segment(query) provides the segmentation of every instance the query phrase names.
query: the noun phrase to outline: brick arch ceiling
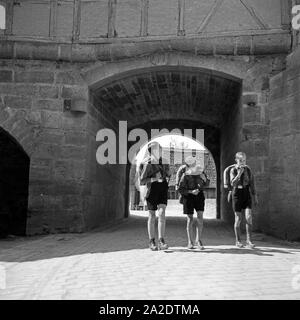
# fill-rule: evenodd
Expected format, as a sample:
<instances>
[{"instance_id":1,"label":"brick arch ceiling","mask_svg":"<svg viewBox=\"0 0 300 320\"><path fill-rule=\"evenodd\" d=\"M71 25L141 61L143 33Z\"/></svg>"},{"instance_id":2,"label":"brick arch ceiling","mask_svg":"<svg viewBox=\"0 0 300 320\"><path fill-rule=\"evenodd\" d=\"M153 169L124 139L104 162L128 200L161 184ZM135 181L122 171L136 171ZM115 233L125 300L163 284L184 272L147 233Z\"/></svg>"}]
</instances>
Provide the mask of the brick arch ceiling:
<instances>
[{"instance_id":1,"label":"brick arch ceiling","mask_svg":"<svg viewBox=\"0 0 300 320\"><path fill-rule=\"evenodd\" d=\"M223 120L228 112L233 109L239 99L241 83L235 79L224 77L218 74L203 71L196 68L172 67L160 67L122 74L109 78L99 86L92 88L91 93L93 104L101 111L103 107L116 120L127 120L130 126L134 126L139 123L144 123L148 121L175 119L197 120L211 125L215 127L221 127Z\"/></svg>"}]
</instances>

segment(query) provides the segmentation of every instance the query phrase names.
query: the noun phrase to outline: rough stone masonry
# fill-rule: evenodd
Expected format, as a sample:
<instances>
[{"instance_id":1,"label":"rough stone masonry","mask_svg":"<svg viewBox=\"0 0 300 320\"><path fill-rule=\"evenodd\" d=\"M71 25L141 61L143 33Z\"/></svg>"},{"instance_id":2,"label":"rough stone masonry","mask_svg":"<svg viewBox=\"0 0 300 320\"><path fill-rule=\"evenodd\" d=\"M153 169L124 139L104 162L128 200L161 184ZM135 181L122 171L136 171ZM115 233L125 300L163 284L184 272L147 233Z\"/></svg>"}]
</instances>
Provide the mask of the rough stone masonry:
<instances>
[{"instance_id":1,"label":"rough stone masonry","mask_svg":"<svg viewBox=\"0 0 300 320\"><path fill-rule=\"evenodd\" d=\"M129 179L129 165L98 165L95 158L98 145L95 138L98 130L105 127L117 129L119 120L127 120L129 129L139 127L148 130L152 128L205 128L205 146L213 155L217 171L218 210L222 219L232 222L232 211L226 200L226 194L222 187L222 170L233 161L235 152L241 150L247 152L249 164L255 172L260 203L255 210L255 228L288 239L300 239L300 189L299 134L300 126L298 100L300 70L298 64L298 36L290 27L291 1L272 0L260 2L253 0L244 1L140 0L119 1L115 0L74 1L44 0L38 2L21 0L17 2L0 0L6 12L6 26L0 33L0 126L6 138L0 140L3 145L9 140L17 146L21 157L29 160L23 169L28 168L28 186L20 194L24 208L16 219L11 217L11 203L0 209L8 216L10 232L14 229L27 235L54 232L80 232L122 219L128 215ZM10 185L13 192L17 177L7 174L2 186ZM8 148L7 164L16 150ZM12 173L17 163L9 169L2 165L2 169Z\"/></svg>"}]
</instances>

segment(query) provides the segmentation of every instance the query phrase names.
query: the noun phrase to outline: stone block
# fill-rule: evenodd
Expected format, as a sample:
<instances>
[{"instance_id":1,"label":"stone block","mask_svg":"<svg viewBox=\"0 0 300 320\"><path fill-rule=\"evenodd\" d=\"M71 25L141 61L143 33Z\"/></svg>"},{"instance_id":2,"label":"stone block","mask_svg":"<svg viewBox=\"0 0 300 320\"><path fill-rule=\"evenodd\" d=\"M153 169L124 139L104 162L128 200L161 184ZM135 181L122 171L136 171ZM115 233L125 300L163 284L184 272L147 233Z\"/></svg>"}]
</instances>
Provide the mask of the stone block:
<instances>
[{"instance_id":1,"label":"stone block","mask_svg":"<svg viewBox=\"0 0 300 320\"><path fill-rule=\"evenodd\" d=\"M76 195L63 195L62 200L62 205L64 209L71 210L81 211L83 207L83 201L82 197L80 197Z\"/></svg>"},{"instance_id":2,"label":"stone block","mask_svg":"<svg viewBox=\"0 0 300 320\"><path fill-rule=\"evenodd\" d=\"M70 175L71 179L82 180L85 178L85 161L74 161L76 160L72 161L70 168Z\"/></svg>"},{"instance_id":3,"label":"stone block","mask_svg":"<svg viewBox=\"0 0 300 320\"><path fill-rule=\"evenodd\" d=\"M268 156L269 147L268 142L268 140L256 140L254 143L254 147L256 156Z\"/></svg>"},{"instance_id":4,"label":"stone block","mask_svg":"<svg viewBox=\"0 0 300 320\"><path fill-rule=\"evenodd\" d=\"M48 128L53 128L60 129L62 126L62 113L60 112L44 110L41 111L41 115L42 123L43 127Z\"/></svg>"},{"instance_id":5,"label":"stone block","mask_svg":"<svg viewBox=\"0 0 300 320\"><path fill-rule=\"evenodd\" d=\"M58 58L58 45L53 43L49 44L40 43L36 43L32 51L32 59L41 60L57 60Z\"/></svg>"},{"instance_id":6,"label":"stone block","mask_svg":"<svg viewBox=\"0 0 300 320\"><path fill-rule=\"evenodd\" d=\"M258 191L262 190L266 190L269 189L269 176L270 175L261 173L259 174L255 174L255 180L256 186Z\"/></svg>"},{"instance_id":7,"label":"stone block","mask_svg":"<svg viewBox=\"0 0 300 320\"><path fill-rule=\"evenodd\" d=\"M54 81L54 74L53 72L45 71L24 71L18 72L18 70L15 74L15 82L20 82L39 83L53 83Z\"/></svg>"},{"instance_id":8,"label":"stone block","mask_svg":"<svg viewBox=\"0 0 300 320\"><path fill-rule=\"evenodd\" d=\"M258 102L259 98L258 94L256 93L243 93L242 98L242 104L245 105L252 106L256 106Z\"/></svg>"},{"instance_id":9,"label":"stone block","mask_svg":"<svg viewBox=\"0 0 300 320\"><path fill-rule=\"evenodd\" d=\"M243 134L246 138L246 140L251 139L261 139L268 138L269 134L269 126L264 125L246 124L243 127L242 132Z\"/></svg>"},{"instance_id":10,"label":"stone block","mask_svg":"<svg viewBox=\"0 0 300 320\"><path fill-rule=\"evenodd\" d=\"M49 181L51 174L51 167L41 166L31 166L30 169L30 180L38 181L39 180L44 180Z\"/></svg>"},{"instance_id":11,"label":"stone block","mask_svg":"<svg viewBox=\"0 0 300 320\"><path fill-rule=\"evenodd\" d=\"M259 123L261 120L261 110L260 106L252 106L244 105L243 108L243 115L244 123Z\"/></svg>"},{"instance_id":12,"label":"stone block","mask_svg":"<svg viewBox=\"0 0 300 320\"><path fill-rule=\"evenodd\" d=\"M68 180L64 179L63 181L55 181L54 184L54 190L55 194L61 195L62 194L73 194L77 195L82 193L84 185L82 183L75 180Z\"/></svg>"},{"instance_id":13,"label":"stone block","mask_svg":"<svg viewBox=\"0 0 300 320\"><path fill-rule=\"evenodd\" d=\"M32 195L39 195L44 194L48 195L53 194L53 185L52 181L40 180L34 181L36 180L30 179L29 190L29 194Z\"/></svg>"},{"instance_id":14,"label":"stone block","mask_svg":"<svg viewBox=\"0 0 300 320\"><path fill-rule=\"evenodd\" d=\"M57 99L40 99L36 100L33 100L33 104L32 106L33 110L42 110L59 111L63 112L63 100Z\"/></svg>"},{"instance_id":15,"label":"stone block","mask_svg":"<svg viewBox=\"0 0 300 320\"><path fill-rule=\"evenodd\" d=\"M9 112L6 110L4 110L4 106L1 105L1 101L0 104L0 123L2 123L6 121L10 116Z\"/></svg>"},{"instance_id":16,"label":"stone block","mask_svg":"<svg viewBox=\"0 0 300 320\"><path fill-rule=\"evenodd\" d=\"M59 88L55 86L38 86L37 91L37 96L41 98L48 99L57 99L59 95Z\"/></svg>"},{"instance_id":17,"label":"stone block","mask_svg":"<svg viewBox=\"0 0 300 320\"><path fill-rule=\"evenodd\" d=\"M80 132L85 129L87 129L87 121L88 117L87 114L74 113L68 112L64 112L62 116L63 122L63 128L66 130L70 130L74 132Z\"/></svg>"},{"instance_id":18,"label":"stone block","mask_svg":"<svg viewBox=\"0 0 300 320\"><path fill-rule=\"evenodd\" d=\"M96 55L95 45L82 45L76 44L78 45L72 45L71 57L72 61L80 62L95 61L97 60Z\"/></svg>"},{"instance_id":19,"label":"stone block","mask_svg":"<svg viewBox=\"0 0 300 320\"><path fill-rule=\"evenodd\" d=\"M58 159L61 154L61 148L60 146L56 144L44 143L39 143L36 148L34 152L34 157L43 158Z\"/></svg>"},{"instance_id":20,"label":"stone block","mask_svg":"<svg viewBox=\"0 0 300 320\"><path fill-rule=\"evenodd\" d=\"M71 99L80 98L86 100L88 100L88 88L84 87L77 86L73 86L67 87L68 86L63 86L62 91L62 98L67 99Z\"/></svg>"},{"instance_id":21,"label":"stone block","mask_svg":"<svg viewBox=\"0 0 300 320\"><path fill-rule=\"evenodd\" d=\"M70 179L69 172L70 165L70 161L62 160L56 160L54 166L54 177L55 181L62 181Z\"/></svg>"},{"instance_id":22,"label":"stone block","mask_svg":"<svg viewBox=\"0 0 300 320\"><path fill-rule=\"evenodd\" d=\"M39 141L45 143L58 144L62 144L63 138L64 136L62 131L55 129L44 129L44 127L42 131L39 135Z\"/></svg>"},{"instance_id":23,"label":"stone block","mask_svg":"<svg viewBox=\"0 0 300 320\"><path fill-rule=\"evenodd\" d=\"M32 104L32 99L28 97L10 96L5 96L4 99L4 103L6 107L14 109L30 109Z\"/></svg>"},{"instance_id":24,"label":"stone block","mask_svg":"<svg viewBox=\"0 0 300 320\"><path fill-rule=\"evenodd\" d=\"M4 41L0 41L0 58L3 59L12 59L13 57L13 42L11 42L6 40Z\"/></svg>"},{"instance_id":25,"label":"stone block","mask_svg":"<svg viewBox=\"0 0 300 320\"><path fill-rule=\"evenodd\" d=\"M66 61L71 61L72 50L72 46L69 44L60 44L59 47L59 60Z\"/></svg>"},{"instance_id":26,"label":"stone block","mask_svg":"<svg viewBox=\"0 0 300 320\"><path fill-rule=\"evenodd\" d=\"M291 129L291 122L290 120L283 117L282 118L278 118L274 120L271 120L270 125L270 136L276 137L277 136L282 136L291 134L292 130Z\"/></svg>"},{"instance_id":27,"label":"stone block","mask_svg":"<svg viewBox=\"0 0 300 320\"><path fill-rule=\"evenodd\" d=\"M75 132L69 131L67 132L65 132L65 144L69 145L82 146L87 145L88 141L88 135L86 131L79 132Z\"/></svg>"},{"instance_id":28,"label":"stone block","mask_svg":"<svg viewBox=\"0 0 300 320\"><path fill-rule=\"evenodd\" d=\"M63 146L61 151L61 158L64 159L71 159L76 160L85 159L87 155L87 150L85 147L71 146Z\"/></svg>"},{"instance_id":29,"label":"stone block","mask_svg":"<svg viewBox=\"0 0 300 320\"><path fill-rule=\"evenodd\" d=\"M65 71L61 72L58 72L56 75L56 83L61 84L72 84L70 85L78 84L82 84L83 82L83 80L77 71Z\"/></svg>"},{"instance_id":30,"label":"stone block","mask_svg":"<svg viewBox=\"0 0 300 320\"><path fill-rule=\"evenodd\" d=\"M0 70L0 82L11 82L12 80L13 72L10 70Z\"/></svg>"}]
</instances>

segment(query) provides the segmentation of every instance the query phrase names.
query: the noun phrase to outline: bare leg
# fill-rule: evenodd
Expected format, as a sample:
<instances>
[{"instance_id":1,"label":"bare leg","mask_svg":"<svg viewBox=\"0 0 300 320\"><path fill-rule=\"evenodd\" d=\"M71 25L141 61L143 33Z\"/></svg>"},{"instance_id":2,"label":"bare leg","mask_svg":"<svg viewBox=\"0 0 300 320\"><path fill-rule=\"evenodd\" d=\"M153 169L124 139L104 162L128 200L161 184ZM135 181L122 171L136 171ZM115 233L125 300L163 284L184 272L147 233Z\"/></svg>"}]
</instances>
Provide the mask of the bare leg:
<instances>
[{"instance_id":1,"label":"bare leg","mask_svg":"<svg viewBox=\"0 0 300 320\"><path fill-rule=\"evenodd\" d=\"M187 229L186 227L187 231L188 243L190 246L193 242L192 241L192 235L193 231L192 233L193 221L193 215L187 215Z\"/></svg>"},{"instance_id":2,"label":"bare leg","mask_svg":"<svg viewBox=\"0 0 300 320\"><path fill-rule=\"evenodd\" d=\"M149 210L148 223L148 232L149 238L150 240L155 238L155 211L151 210Z\"/></svg>"},{"instance_id":3,"label":"bare leg","mask_svg":"<svg viewBox=\"0 0 300 320\"><path fill-rule=\"evenodd\" d=\"M252 212L250 208L247 208L245 211L246 225L247 241L251 243L252 237Z\"/></svg>"},{"instance_id":4,"label":"bare leg","mask_svg":"<svg viewBox=\"0 0 300 320\"><path fill-rule=\"evenodd\" d=\"M242 219L242 213L240 212L235 212L235 221L234 228L236 240L236 242L240 242L241 241L240 232L240 226Z\"/></svg>"},{"instance_id":5,"label":"bare leg","mask_svg":"<svg viewBox=\"0 0 300 320\"><path fill-rule=\"evenodd\" d=\"M195 242L198 243L198 242L202 240L201 239L203 228L203 211L197 211L196 226L196 237Z\"/></svg>"},{"instance_id":6,"label":"bare leg","mask_svg":"<svg viewBox=\"0 0 300 320\"><path fill-rule=\"evenodd\" d=\"M166 206L165 204L161 204L159 205L158 206L158 235L159 239L164 238L165 236L165 229L166 221L165 214Z\"/></svg>"}]
</instances>

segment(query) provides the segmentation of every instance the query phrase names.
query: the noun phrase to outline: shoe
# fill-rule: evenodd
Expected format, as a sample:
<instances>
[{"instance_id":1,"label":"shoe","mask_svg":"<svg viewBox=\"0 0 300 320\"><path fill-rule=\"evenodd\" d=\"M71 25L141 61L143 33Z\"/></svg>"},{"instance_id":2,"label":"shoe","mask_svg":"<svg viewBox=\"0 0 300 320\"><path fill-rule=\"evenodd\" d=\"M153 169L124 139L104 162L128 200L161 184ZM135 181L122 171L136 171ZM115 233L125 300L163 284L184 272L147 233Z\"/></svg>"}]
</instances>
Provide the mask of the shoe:
<instances>
[{"instance_id":1,"label":"shoe","mask_svg":"<svg viewBox=\"0 0 300 320\"><path fill-rule=\"evenodd\" d=\"M194 245L191 241L190 243L188 243L187 249L194 249Z\"/></svg>"},{"instance_id":2,"label":"shoe","mask_svg":"<svg viewBox=\"0 0 300 320\"><path fill-rule=\"evenodd\" d=\"M205 249L201 241L202 240L199 240L196 245L198 246L196 247L200 250L205 250Z\"/></svg>"},{"instance_id":3,"label":"shoe","mask_svg":"<svg viewBox=\"0 0 300 320\"><path fill-rule=\"evenodd\" d=\"M256 248L255 247L255 246L251 241L247 241L246 243L246 247L250 249Z\"/></svg>"},{"instance_id":4,"label":"shoe","mask_svg":"<svg viewBox=\"0 0 300 320\"><path fill-rule=\"evenodd\" d=\"M151 251L157 251L158 249L155 243L155 239L151 239L149 243L149 247Z\"/></svg>"},{"instance_id":5,"label":"shoe","mask_svg":"<svg viewBox=\"0 0 300 320\"><path fill-rule=\"evenodd\" d=\"M244 247L242 243L238 241L236 243L236 247L241 248L243 248Z\"/></svg>"},{"instance_id":6,"label":"shoe","mask_svg":"<svg viewBox=\"0 0 300 320\"><path fill-rule=\"evenodd\" d=\"M167 244L165 242L163 238L160 238L158 242L158 250L167 250L169 248Z\"/></svg>"}]
</instances>

